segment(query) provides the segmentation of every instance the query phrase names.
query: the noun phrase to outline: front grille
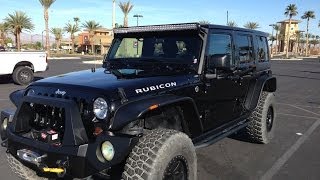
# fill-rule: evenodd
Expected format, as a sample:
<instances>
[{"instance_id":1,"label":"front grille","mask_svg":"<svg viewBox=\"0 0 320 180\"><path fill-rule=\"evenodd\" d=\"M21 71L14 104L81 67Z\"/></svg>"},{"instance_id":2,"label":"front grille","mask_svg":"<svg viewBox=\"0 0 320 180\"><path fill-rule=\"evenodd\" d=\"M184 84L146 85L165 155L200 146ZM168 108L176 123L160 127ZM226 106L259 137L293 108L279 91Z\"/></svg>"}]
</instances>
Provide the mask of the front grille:
<instances>
[{"instance_id":1,"label":"front grille","mask_svg":"<svg viewBox=\"0 0 320 180\"><path fill-rule=\"evenodd\" d=\"M30 120L30 126L37 131L48 130L52 129L62 135L59 136L63 138L65 126L65 121L68 119L65 119L65 114L64 109L60 108L52 107L40 104L34 104L33 106L35 117L31 122ZM94 126L92 121L94 116L92 109L92 103L88 102L85 98L74 97L58 95L51 93L36 92L35 96L42 96L54 98L61 98L74 101L76 103L84 126L89 139L94 138L93 134L94 130Z\"/></svg>"}]
</instances>

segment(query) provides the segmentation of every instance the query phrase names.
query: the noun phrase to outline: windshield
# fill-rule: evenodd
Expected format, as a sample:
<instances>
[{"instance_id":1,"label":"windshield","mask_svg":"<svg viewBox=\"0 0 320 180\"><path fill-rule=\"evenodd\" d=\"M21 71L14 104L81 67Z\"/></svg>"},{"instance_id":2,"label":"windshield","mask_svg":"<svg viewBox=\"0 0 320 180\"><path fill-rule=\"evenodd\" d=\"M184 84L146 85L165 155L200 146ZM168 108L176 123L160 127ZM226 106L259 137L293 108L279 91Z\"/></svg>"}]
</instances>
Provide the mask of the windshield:
<instances>
[{"instance_id":1,"label":"windshield","mask_svg":"<svg viewBox=\"0 0 320 180\"><path fill-rule=\"evenodd\" d=\"M185 73L187 72L192 73L197 72L201 46L201 41L198 35L176 35L141 36L139 33L140 37L116 37L107 59L108 68L114 70L124 75L134 74L135 76L140 74L151 75L162 75L176 73Z\"/></svg>"}]
</instances>

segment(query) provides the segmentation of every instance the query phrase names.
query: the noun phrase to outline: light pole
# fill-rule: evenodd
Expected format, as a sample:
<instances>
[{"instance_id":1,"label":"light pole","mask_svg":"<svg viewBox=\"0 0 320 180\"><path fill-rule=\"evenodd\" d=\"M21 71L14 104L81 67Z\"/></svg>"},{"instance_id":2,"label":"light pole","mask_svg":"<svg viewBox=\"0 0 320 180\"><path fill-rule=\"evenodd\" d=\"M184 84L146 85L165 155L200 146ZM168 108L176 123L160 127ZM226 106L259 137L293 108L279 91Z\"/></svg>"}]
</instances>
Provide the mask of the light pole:
<instances>
[{"instance_id":1,"label":"light pole","mask_svg":"<svg viewBox=\"0 0 320 180\"><path fill-rule=\"evenodd\" d=\"M116 14L115 10L116 8L116 4L115 0L113 0L113 4L112 17L112 28L115 28L115 18Z\"/></svg>"},{"instance_id":2,"label":"light pole","mask_svg":"<svg viewBox=\"0 0 320 180\"><path fill-rule=\"evenodd\" d=\"M142 18L143 16L138 14L134 14L136 15L132 16L137 18L137 26L139 26L139 18Z\"/></svg>"},{"instance_id":3,"label":"light pole","mask_svg":"<svg viewBox=\"0 0 320 180\"><path fill-rule=\"evenodd\" d=\"M272 37L271 42L271 54L273 54L273 48L274 36L273 38L274 31L274 27L277 25L275 24L270 24L269 26L273 27L272 28L272 34L271 39Z\"/></svg>"}]
</instances>

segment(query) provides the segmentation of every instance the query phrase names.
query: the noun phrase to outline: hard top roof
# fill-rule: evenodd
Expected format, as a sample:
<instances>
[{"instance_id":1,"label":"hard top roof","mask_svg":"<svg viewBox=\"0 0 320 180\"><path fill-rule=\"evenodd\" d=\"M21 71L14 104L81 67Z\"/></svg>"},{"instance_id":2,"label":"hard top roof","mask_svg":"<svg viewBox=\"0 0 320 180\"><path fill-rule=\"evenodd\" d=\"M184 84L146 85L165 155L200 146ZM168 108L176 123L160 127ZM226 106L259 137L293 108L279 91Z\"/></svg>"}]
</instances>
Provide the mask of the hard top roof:
<instances>
[{"instance_id":1,"label":"hard top roof","mask_svg":"<svg viewBox=\"0 0 320 180\"><path fill-rule=\"evenodd\" d=\"M210 24L190 23L181 23L177 24L167 24L157 25L139 26L135 26L124 28L118 28L114 29L114 33L117 34L129 34L133 33L150 32L157 32L161 31L165 32L172 31L177 31L194 30L198 30L198 31L202 28L209 29L213 29L228 30L246 32L258 34L265 36L268 36L268 33L267 33L260 31L242 28L237 27L233 27L221 25Z\"/></svg>"}]
</instances>

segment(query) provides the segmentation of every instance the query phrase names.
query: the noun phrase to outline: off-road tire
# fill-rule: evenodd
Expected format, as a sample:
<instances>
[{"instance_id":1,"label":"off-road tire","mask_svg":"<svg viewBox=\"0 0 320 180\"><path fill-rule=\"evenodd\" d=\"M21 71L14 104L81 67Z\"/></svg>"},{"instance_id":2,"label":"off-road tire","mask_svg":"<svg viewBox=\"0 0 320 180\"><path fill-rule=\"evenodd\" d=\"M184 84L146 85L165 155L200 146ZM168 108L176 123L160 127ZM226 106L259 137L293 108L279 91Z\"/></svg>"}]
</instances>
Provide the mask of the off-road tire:
<instances>
[{"instance_id":1,"label":"off-road tire","mask_svg":"<svg viewBox=\"0 0 320 180\"><path fill-rule=\"evenodd\" d=\"M17 84L20 85L26 85L30 84L33 80L34 79L34 75L32 69L30 67L26 66L19 66L14 69L12 76L13 81Z\"/></svg>"},{"instance_id":2,"label":"off-road tire","mask_svg":"<svg viewBox=\"0 0 320 180\"><path fill-rule=\"evenodd\" d=\"M179 157L183 159L185 163L187 171L187 176L186 176L188 180L193 180L197 179L197 159L194 146L190 138L185 134L181 132L175 130L163 129L156 129L147 133L139 139L139 141L132 151L127 159L122 177L125 180L137 179L142 180L160 180L164 179L164 174L169 163L176 158Z\"/></svg>"},{"instance_id":3,"label":"off-road tire","mask_svg":"<svg viewBox=\"0 0 320 180\"><path fill-rule=\"evenodd\" d=\"M20 162L12 155L9 153L7 153L7 160L11 169L16 175L22 179L29 180L42 180L47 179L42 177L37 176L36 172L29 168L25 166Z\"/></svg>"},{"instance_id":4,"label":"off-road tire","mask_svg":"<svg viewBox=\"0 0 320 180\"><path fill-rule=\"evenodd\" d=\"M255 110L254 110L249 118L250 121L248 126L246 128L246 132L249 137L250 140L257 143L266 144L270 142L274 135L274 129L276 121L275 97L274 93L264 92L262 92L260 96L258 104ZM273 112L273 117L272 122L271 129L268 130L267 125L267 116L269 108L270 107L271 107Z\"/></svg>"}]
</instances>

